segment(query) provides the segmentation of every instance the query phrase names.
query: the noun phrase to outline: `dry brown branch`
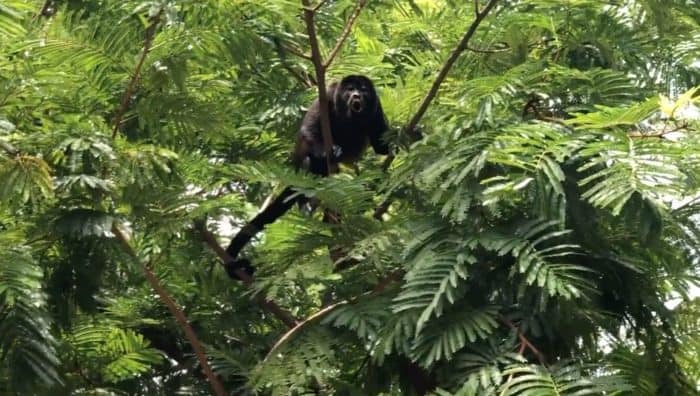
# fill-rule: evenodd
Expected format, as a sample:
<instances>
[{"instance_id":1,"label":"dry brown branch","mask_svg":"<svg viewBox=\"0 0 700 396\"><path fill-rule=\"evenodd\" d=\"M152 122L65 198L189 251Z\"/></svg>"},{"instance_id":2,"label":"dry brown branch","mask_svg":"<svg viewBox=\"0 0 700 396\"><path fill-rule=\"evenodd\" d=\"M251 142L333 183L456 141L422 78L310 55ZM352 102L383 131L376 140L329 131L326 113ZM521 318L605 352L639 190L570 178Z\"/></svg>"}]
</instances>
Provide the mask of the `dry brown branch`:
<instances>
[{"instance_id":1,"label":"dry brown branch","mask_svg":"<svg viewBox=\"0 0 700 396\"><path fill-rule=\"evenodd\" d=\"M161 301L168 309L185 335L191 346L202 369L210 384L215 395L220 396L224 396L228 395L218 377L216 377L208 363L204 348L202 345L184 313L165 289L150 268L140 260L136 252L129 242L127 238L116 224L112 227L112 231L125 250L133 259L139 263L143 271L148 282L158 295Z\"/></svg>"},{"instance_id":2,"label":"dry brown branch","mask_svg":"<svg viewBox=\"0 0 700 396\"><path fill-rule=\"evenodd\" d=\"M122 97L119 109L115 117L114 125L112 133L112 139L116 138L117 133L123 117L129 104L137 83L140 77L141 71L146 58L151 49L157 26L160 23L162 14L164 10L162 9L151 19L150 24L146 30L145 34L144 43L141 55L134 70L130 81Z\"/></svg>"},{"instance_id":3,"label":"dry brown branch","mask_svg":"<svg viewBox=\"0 0 700 396\"><path fill-rule=\"evenodd\" d=\"M256 295L255 300L259 305L272 314L289 327L293 327L298 324L298 320L290 313L282 308L273 301L265 298L261 295ZM221 264L227 263L233 261L233 259L217 241L214 235L209 231L200 227L199 231L200 231L203 239L212 250L218 255L221 260ZM242 269L236 270L236 274L246 287L250 287L254 280Z\"/></svg>"},{"instance_id":4,"label":"dry brown branch","mask_svg":"<svg viewBox=\"0 0 700 396\"><path fill-rule=\"evenodd\" d=\"M344 42L347 38L351 32L353 24L359 16L363 7L367 4L367 0L358 0L358 1L352 13L346 22L345 26L341 35L338 39L335 45L329 54L326 60L323 65L324 69L327 69L331 64L341 48Z\"/></svg>"},{"instance_id":5,"label":"dry brown branch","mask_svg":"<svg viewBox=\"0 0 700 396\"><path fill-rule=\"evenodd\" d=\"M509 327L516 332L521 344L519 353L522 354L526 348L530 350L535 356L538 360L540 364L545 365L545 360L544 355L532 344L515 324L511 321L501 316L500 320Z\"/></svg>"}]
</instances>

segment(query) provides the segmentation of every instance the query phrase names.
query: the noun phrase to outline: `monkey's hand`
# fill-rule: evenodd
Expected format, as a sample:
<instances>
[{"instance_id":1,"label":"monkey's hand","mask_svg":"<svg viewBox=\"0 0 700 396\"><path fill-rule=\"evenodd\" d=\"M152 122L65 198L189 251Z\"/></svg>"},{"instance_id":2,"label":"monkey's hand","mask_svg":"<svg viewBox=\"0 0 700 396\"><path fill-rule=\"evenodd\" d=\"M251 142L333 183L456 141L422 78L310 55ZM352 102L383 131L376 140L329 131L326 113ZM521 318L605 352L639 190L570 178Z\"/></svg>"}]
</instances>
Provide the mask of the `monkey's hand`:
<instances>
[{"instance_id":1,"label":"monkey's hand","mask_svg":"<svg viewBox=\"0 0 700 396\"><path fill-rule=\"evenodd\" d=\"M248 259L242 258L244 259L238 259L225 263L224 266L226 272L231 279L238 280L243 280L237 275L237 270L241 270L247 274L248 276L252 277L256 270L256 269L251 263Z\"/></svg>"},{"instance_id":2,"label":"monkey's hand","mask_svg":"<svg viewBox=\"0 0 700 396\"><path fill-rule=\"evenodd\" d=\"M332 158L335 160L337 160L342 156L343 152L342 148L339 146L334 144L332 147Z\"/></svg>"}]
</instances>

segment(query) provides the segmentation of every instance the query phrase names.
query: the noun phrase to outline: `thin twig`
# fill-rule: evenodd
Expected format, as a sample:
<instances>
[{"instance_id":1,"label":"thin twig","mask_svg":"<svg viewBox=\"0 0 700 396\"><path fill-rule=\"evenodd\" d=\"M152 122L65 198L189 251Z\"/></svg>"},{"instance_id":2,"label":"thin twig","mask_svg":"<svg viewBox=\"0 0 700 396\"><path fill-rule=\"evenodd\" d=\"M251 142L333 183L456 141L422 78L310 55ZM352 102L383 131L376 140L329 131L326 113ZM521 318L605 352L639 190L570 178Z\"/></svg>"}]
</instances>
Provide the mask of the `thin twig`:
<instances>
[{"instance_id":1,"label":"thin twig","mask_svg":"<svg viewBox=\"0 0 700 396\"><path fill-rule=\"evenodd\" d=\"M436 95L439 88L443 81L461 53L468 48L468 45L477 28L496 4L498 0L490 0L483 10L479 12L478 0L475 0L476 17L458 44L443 65L429 91L423 99L418 109L403 131L413 138L415 134L414 131L429 106ZM383 201L374 213L374 217L380 219L389 207L391 202ZM390 154L384 161L382 165L382 170L387 171L396 156Z\"/></svg>"},{"instance_id":2,"label":"thin twig","mask_svg":"<svg viewBox=\"0 0 700 396\"><path fill-rule=\"evenodd\" d=\"M438 90L452 67L460 55L467 47L470 40L476 31L477 28L497 2L499 0L490 0L483 10L477 13L475 18L471 25L459 43L454 49L442 67L429 91L424 98L417 111L407 125L406 130L411 134L425 113L428 107L436 95Z\"/></svg>"},{"instance_id":3,"label":"thin twig","mask_svg":"<svg viewBox=\"0 0 700 396\"><path fill-rule=\"evenodd\" d=\"M666 137L666 135L678 132L684 130L688 129L688 122L669 130L663 129L662 131L649 133L647 134L640 131L634 131L627 134L631 138L662 138Z\"/></svg>"},{"instance_id":4,"label":"thin twig","mask_svg":"<svg viewBox=\"0 0 700 396\"><path fill-rule=\"evenodd\" d=\"M311 324L326 314L339 306L345 305L349 303L349 300L345 300L340 302L326 306L302 321L298 322L295 326L289 329L286 333L282 335L268 352L266 356L263 360L263 362L267 361L277 350L289 340Z\"/></svg>"},{"instance_id":5,"label":"thin twig","mask_svg":"<svg viewBox=\"0 0 700 396\"><path fill-rule=\"evenodd\" d=\"M292 49L288 46L275 40L274 45L277 55L280 59L280 64L296 79L302 84L308 88L314 87L314 83L308 78L308 74L306 77L292 66L287 60L286 52L289 52L300 57L301 55L294 53Z\"/></svg>"},{"instance_id":6,"label":"thin twig","mask_svg":"<svg viewBox=\"0 0 700 396\"><path fill-rule=\"evenodd\" d=\"M165 11L161 8L157 15L153 17L150 24L146 30L142 52L139 60L132 74L132 77L122 97L119 109L116 115L112 135L112 139L115 139L123 117L130 102L130 100L140 76L142 67L148 54L151 49L157 26L161 19L162 13Z\"/></svg>"},{"instance_id":7,"label":"thin twig","mask_svg":"<svg viewBox=\"0 0 700 396\"><path fill-rule=\"evenodd\" d=\"M116 224L112 227L112 231L127 253L136 261L140 264L143 271L148 282L158 295L162 303L167 307L188 340L193 350L202 369L210 384L215 395L220 396L224 396L228 395L218 377L216 377L208 363L204 348L195 333L183 311L169 294L149 267L140 260L136 252L126 237Z\"/></svg>"},{"instance_id":8,"label":"thin twig","mask_svg":"<svg viewBox=\"0 0 700 396\"><path fill-rule=\"evenodd\" d=\"M506 45L506 46L502 48L484 49L474 48L470 46L467 46L467 50L477 53L496 53L505 52L510 50L510 47Z\"/></svg>"},{"instance_id":9,"label":"thin twig","mask_svg":"<svg viewBox=\"0 0 700 396\"><path fill-rule=\"evenodd\" d=\"M282 308L273 301L265 298L261 295L256 295L255 300L259 305L272 314L290 328L296 326L298 321L292 314ZM233 261L233 259L217 241L213 234L206 229L200 228L199 230L205 243L220 257L222 265L229 262ZM241 279L245 286L250 287L254 281L243 269L237 269L235 272L237 276Z\"/></svg>"},{"instance_id":10,"label":"thin twig","mask_svg":"<svg viewBox=\"0 0 700 396\"><path fill-rule=\"evenodd\" d=\"M358 1L352 13L346 22L345 26L341 35L338 39L335 45L329 54L326 60L323 65L324 69L328 68L338 53L351 31L354 23L359 16L363 7L367 4L367 0L358 0Z\"/></svg>"},{"instance_id":11,"label":"thin twig","mask_svg":"<svg viewBox=\"0 0 700 396\"><path fill-rule=\"evenodd\" d=\"M326 306L297 324L283 335L268 352L263 361L267 360L283 345L312 323L315 322L331 311L340 306L346 305L355 302L361 298L364 297L378 294L384 291L387 286L395 281L400 280L405 272L402 270L398 270L391 273L380 281L372 290L342 301Z\"/></svg>"},{"instance_id":12,"label":"thin twig","mask_svg":"<svg viewBox=\"0 0 700 396\"><path fill-rule=\"evenodd\" d=\"M328 1L326 0L320 0L318 4L312 8L310 9L315 13Z\"/></svg>"},{"instance_id":13,"label":"thin twig","mask_svg":"<svg viewBox=\"0 0 700 396\"><path fill-rule=\"evenodd\" d=\"M282 48L286 51L296 56L306 60L312 60L312 59L311 55L304 53L297 49L288 45L282 45Z\"/></svg>"}]
</instances>

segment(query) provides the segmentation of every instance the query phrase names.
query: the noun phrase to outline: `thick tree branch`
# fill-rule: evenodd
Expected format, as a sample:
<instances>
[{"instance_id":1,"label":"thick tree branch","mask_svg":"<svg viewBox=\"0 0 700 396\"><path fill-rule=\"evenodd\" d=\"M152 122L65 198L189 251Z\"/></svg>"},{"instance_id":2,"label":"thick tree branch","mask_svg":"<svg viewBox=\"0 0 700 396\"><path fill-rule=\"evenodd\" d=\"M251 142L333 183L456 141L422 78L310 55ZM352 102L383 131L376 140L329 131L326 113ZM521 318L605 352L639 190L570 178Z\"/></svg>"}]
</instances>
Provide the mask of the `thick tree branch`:
<instances>
[{"instance_id":1,"label":"thick tree branch","mask_svg":"<svg viewBox=\"0 0 700 396\"><path fill-rule=\"evenodd\" d=\"M261 295L256 295L255 300L259 305L272 314L290 328L296 326L298 322L296 318L290 313L282 308L273 301L266 299ZM221 260L221 264L234 261L233 259L217 241L214 235L209 231L202 227L198 227L203 239L212 250L218 255ZM243 269L237 269L236 274L246 287L250 287L254 281Z\"/></svg>"},{"instance_id":2,"label":"thick tree branch","mask_svg":"<svg viewBox=\"0 0 700 396\"><path fill-rule=\"evenodd\" d=\"M346 22L345 26L341 35L338 39L335 45L329 54L326 60L323 65L324 69L327 69L332 63L347 38L351 32L353 24L359 16L363 7L367 4L367 0L358 0L358 1L352 13Z\"/></svg>"},{"instance_id":3,"label":"thick tree branch","mask_svg":"<svg viewBox=\"0 0 700 396\"><path fill-rule=\"evenodd\" d=\"M326 163L328 170L328 174L332 173L331 155L333 143L330 125L329 110L329 103L326 90L325 75L325 68L321 56L314 20L315 13L310 3L310 0L302 0L304 19L309 39L311 50L312 61L314 66L318 91L318 97L320 108L321 130L324 141L324 150L326 154Z\"/></svg>"},{"instance_id":4,"label":"thick tree branch","mask_svg":"<svg viewBox=\"0 0 700 396\"><path fill-rule=\"evenodd\" d=\"M115 224L112 228L112 231L127 253L136 261L140 264L143 271L148 282L158 295L161 301L168 309L185 335L193 349L199 363L212 388L215 395L220 396L224 396L228 395L218 377L216 377L208 363L204 348L202 345L184 313L162 285L155 275L148 266L142 262L124 234Z\"/></svg>"},{"instance_id":5,"label":"thick tree branch","mask_svg":"<svg viewBox=\"0 0 700 396\"><path fill-rule=\"evenodd\" d=\"M134 70L130 81L122 97L119 109L115 117L114 125L112 133L112 139L115 139L123 117L129 104L137 83L140 77L141 71L146 58L151 49L157 26L160 23L162 14L164 10L162 9L151 19L150 24L146 30L142 52L138 62Z\"/></svg>"}]
</instances>

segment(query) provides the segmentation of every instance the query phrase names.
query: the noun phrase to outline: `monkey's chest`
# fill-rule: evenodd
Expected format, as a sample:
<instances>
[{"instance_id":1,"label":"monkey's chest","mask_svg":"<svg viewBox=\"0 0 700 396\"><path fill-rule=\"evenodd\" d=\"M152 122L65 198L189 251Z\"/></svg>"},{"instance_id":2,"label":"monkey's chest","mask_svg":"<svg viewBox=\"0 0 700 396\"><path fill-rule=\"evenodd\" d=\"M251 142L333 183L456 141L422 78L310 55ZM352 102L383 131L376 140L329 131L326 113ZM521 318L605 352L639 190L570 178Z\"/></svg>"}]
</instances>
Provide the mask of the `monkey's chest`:
<instances>
[{"instance_id":1,"label":"monkey's chest","mask_svg":"<svg viewBox=\"0 0 700 396\"><path fill-rule=\"evenodd\" d=\"M339 158L339 162L353 162L359 159L368 143L368 138L366 133L360 128L334 128L332 135L333 135L333 143L342 149L342 153Z\"/></svg>"}]
</instances>

